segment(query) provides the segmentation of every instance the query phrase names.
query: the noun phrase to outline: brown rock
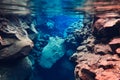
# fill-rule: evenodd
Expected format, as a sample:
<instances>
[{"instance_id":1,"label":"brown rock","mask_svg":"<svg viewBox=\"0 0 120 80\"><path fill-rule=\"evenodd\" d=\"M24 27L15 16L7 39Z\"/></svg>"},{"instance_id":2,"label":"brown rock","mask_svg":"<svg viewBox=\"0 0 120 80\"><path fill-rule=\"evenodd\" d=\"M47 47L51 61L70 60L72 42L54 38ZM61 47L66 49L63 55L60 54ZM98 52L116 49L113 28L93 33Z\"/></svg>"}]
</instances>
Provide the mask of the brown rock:
<instances>
[{"instance_id":1,"label":"brown rock","mask_svg":"<svg viewBox=\"0 0 120 80\"><path fill-rule=\"evenodd\" d=\"M94 26L98 31L104 28L108 28L106 27L110 28L108 27L114 27L114 25L117 25L115 24L120 23L120 19L110 18L112 19L106 18L102 18L98 19L95 23Z\"/></svg>"},{"instance_id":2,"label":"brown rock","mask_svg":"<svg viewBox=\"0 0 120 80\"><path fill-rule=\"evenodd\" d=\"M120 38L116 38L112 39L109 43L109 44L111 48L114 53L119 53L120 43Z\"/></svg>"},{"instance_id":3,"label":"brown rock","mask_svg":"<svg viewBox=\"0 0 120 80\"><path fill-rule=\"evenodd\" d=\"M115 12L119 13L120 11L120 2L119 4L120 0L112 0L108 1L104 0L86 0L86 2L83 7L79 7L75 8L75 10L80 11L90 12L88 13L91 14L96 14L94 15L98 14L96 15L100 14L103 14L109 12Z\"/></svg>"},{"instance_id":4,"label":"brown rock","mask_svg":"<svg viewBox=\"0 0 120 80\"><path fill-rule=\"evenodd\" d=\"M117 48L116 51L116 53L120 54L120 48Z\"/></svg>"},{"instance_id":5,"label":"brown rock","mask_svg":"<svg viewBox=\"0 0 120 80\"><path fill-rule=\"evenodd\" d=\"M105 19L103 18L115 18L120 17L120 15L117 13L116 13L110 12L112 13L108 13L96 15L97 17Z\"/></svg>"},{"instance_id":6,"label":"brown rock","mask_svg":"<svg viewBox=\"0 0 120 80\"><path fill-rule=\"evenodd\" d=\"M92 27L93 33L92 35L96 38L95 39L92 44L91 43L87 43L87 38L83 41L82 46L78 47L77 51L78 50L79 50L76 54L75 58L78 58L74 60L78 63L76 66L75 70L76 80L113 80L120 80L120 62L120 58L118 54L119 54L120 54L120 37L119 39L120 33L120 0L87 0L83 7L79 7L75 8L76 10L81 11L87 12L93 16L94 13L94 22ZM90 52L90 48L93 47L93 51ZM100 55L100 54L104 54L105 55ZM93 46L90 46L91 44ZM112 52L112 56L111 54ZM117 54L115 54L116 52ZM98 54L95 54L96 53Z\"/></svg>"},{"instance_id":7,"label":"brown rock","mask_svg":"<svg viewBox=\"0 0 120 80\"><path fill-rule=\"evenodd\" d=\"M78 57L79 57L77 61L78 63L78 64L75 69L76 75L79 76L80 79L85 80L108 80L106 79L113 80L118 80L120 79L119 76L120 76L119 74L120 72L119 67L120 69L119 61L120 63L120 58L116 55L107 55L103 56L92 54L79 54Z\"/></svg>"},{"instance_id":8,"label":"brown rock","mask_svg":"<svg viewBox=\"0 0 120 80\"><path fill-rule=\"evenodd\" d=\"M120 5L109 5L107 6L96 6L95 10L96 12L100 12L100 11L102 12L107 11L105 12L110 11L116 11L114 10L119 11L120 7Z\"/></svg>"},{"instance_id":9,"label":"brown rock","mask_svg":"<svg viewBox=\"0 0 120 80\"><path fill-rule=\"evenodd\" d=\"M109 43L110 45L115 44L120 44L120 38L116 38L112 39Z\"/></svg>"},{"instance_id":10,"label":"brown rock","mask_svg":"<svg viewBox=\"0 0 120 80\"><path fill-rule=\"evenodd\" d=\"M94 52L101 55L106 54L111 54L112 52L112 50L110 46L108 45L101 44L97 44L96 46L95 44L94 51Z\"/></svg>"},{"instance_id":11,"label":"brown rock","mask_svg":"<svg viewBox=\"0 0 120 80\"><path fill-rule=\"evenodd\" d=\"M114 37L118 37L120 34L120 30L119 32L120 26L119 28L120 20L120 19L110 18L101 18L97 20L94 24L93 30L93 34L97 39L102 41L103 38L105 40L102 42L107 42L108 43L110 39L112 39Z\"/></svg>"},{"instance_id":12,"label":"brown rock","mask_svg":"<svg viewBox=\"0 0 120 80\"><path fill-rule=\"evenodd\" d=\"M113 27L116 23L120 22L120 19L113 19L109 20L109 21L105 23L103 27Z\"/></svg>"},{"instance_id":13,"label":"brown rock","mask_svg":"<svg viewBox=\"0 0 120 80\"><path fill-rule=\"evenodd\" d=\"M107 22L107 19L99 19L95 22L94 26L97 30L101 30L106 22Z\"/></svg>"}]
</instances>

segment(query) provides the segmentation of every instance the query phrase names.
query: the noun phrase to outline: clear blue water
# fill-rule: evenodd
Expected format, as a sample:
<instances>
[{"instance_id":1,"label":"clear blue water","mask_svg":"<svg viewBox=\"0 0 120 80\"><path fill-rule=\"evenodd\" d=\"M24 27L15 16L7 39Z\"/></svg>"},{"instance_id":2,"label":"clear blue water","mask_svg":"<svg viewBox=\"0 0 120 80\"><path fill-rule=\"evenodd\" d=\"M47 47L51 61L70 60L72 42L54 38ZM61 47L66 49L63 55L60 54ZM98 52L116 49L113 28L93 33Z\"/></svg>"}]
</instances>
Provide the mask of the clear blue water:
<instances>
[{"instance_id":1,"label":"clear blue water","mask_svg":"<svg viewBox=\"0 0 120 80\"><path fill-rule=\"evenodd\" d=\"M84 0L32 0L33 6L31 8L32 12L33 11L32 15L35 17L36 21L36 28L38 31L40 36L35 39L37 40L34 40L35 44L35 50L38 50L38 52L32 52L31 55L33 59L33 76L32 80L74 80L74 70L75 64L70 61L69 58L74 52L76 50L67 51L66 49L65 52L64 56L63 56L54 63L52 67L48 69L44 68L39 65L39 59L42 53L42 49L48 44L49 37L53 37L58 36L64 39L67 37L66 32L65 32L67 28L71 26L74 23L80 20L83 21L83 19L84 15L79 13L79 12L74 11L74 8L78 6L82 6L82 5L84 2ZM39 41L40 42L41 38L42 39L44 40L42 44L40 46L40 48L37 47L40 43L35 43Z\"/></svg>"}]
</instances>

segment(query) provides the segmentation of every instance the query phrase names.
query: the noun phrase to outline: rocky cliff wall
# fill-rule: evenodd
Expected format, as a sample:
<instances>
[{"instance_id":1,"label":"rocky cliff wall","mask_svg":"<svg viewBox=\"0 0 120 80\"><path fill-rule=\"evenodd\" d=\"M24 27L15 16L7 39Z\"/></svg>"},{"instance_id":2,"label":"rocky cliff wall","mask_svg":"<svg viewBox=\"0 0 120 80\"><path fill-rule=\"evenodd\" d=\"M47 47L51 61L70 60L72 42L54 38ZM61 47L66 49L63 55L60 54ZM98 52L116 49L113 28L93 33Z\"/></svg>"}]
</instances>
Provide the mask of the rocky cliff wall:
<instances>
[{"instance_id":1,"label":"rocky cliff wall","mask_svg":"<svg viewBox=\"0 0 120 80\"><path fill-rule=\"evenodd\" d=\"M80 12L82 10L86 12L88 12L89 9L89 14L93 15L95 17L91 18L93 19L93 22L91 26L90 27L91 31L87 33L92 34L85 38L84 41L80 43L82 45L78 47L76 52L71 58L71 60L75 61L77 64L75 70L75 74L76 80L119 80L120 78L120 69L119 71L120 65L119 66L120 58L120 13L119 15L120 10L120 6L119 0L113 0L109 1L105 0L97 0L92 3L89 2L89 5L87 4L85 8L79 8ZM92 7L93 9L92 11L91 8L88 8L88 6ZM91 3L92 6L90 6ZM91 14L90 12L91 11Z\"/></svg>"},{"instance_id":2,"label":"rocky cliff wall","mask_svg":"<svg viewBox=\"0 0 120 80\"><path fill-rule=\"evenodd\" d=\"M26 57L29 53L31 50L33 46L33 42L28 38L28 35L24 27L22 27L26 25L18 25L20 26L13 24L15 23L13 18L17 17L16 18L15 20L19 19L18 17L11 15L9 18L6 14L5 16L1 16L0 19L0 80L27 80L29 79L31 74L32 68L30 60Z\"/></svg>"}]
</instances>

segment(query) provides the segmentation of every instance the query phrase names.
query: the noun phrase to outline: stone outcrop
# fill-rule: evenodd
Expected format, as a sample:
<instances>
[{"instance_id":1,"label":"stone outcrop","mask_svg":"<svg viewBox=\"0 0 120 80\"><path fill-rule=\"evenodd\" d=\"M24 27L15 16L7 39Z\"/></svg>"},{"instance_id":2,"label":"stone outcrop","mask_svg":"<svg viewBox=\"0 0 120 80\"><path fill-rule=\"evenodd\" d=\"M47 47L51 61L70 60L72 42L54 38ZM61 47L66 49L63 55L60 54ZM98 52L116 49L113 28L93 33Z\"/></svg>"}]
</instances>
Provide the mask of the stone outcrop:
<instances>
[{"instance_id":1,"label":"stone outcrop","mask_svg":"<svg viewBox=\"0 0 120 80\"><path fill-rule=\"evenodd\" d=\"M32 49L33 45L32 41L28 38L27 32L21 27L16 27L16 26L11 24L8 20L1 18L0 21L0 61L5 60L14 60L21 57L21 58L27 56L31 49Z\"/></svg>"},{"instance_id":2,"label":"stone outcrop","mask_svg":"<svg viewBox=\"0 0 120 80\"><path fill-rule=\"evenodd\" d=\"M117 2L114 0L109 1L101 0L97 0L92 3L89 2L87 3L85 8L81 8L78 10L82 10L86 11L86 10L90 10L90 7L89 9L86 7L90 5L87 4L92 4L94 8L93 9L95 10L90 12L95 15L94 16L93 20L94 18L93 24L91 27L91 35L86 38L80 44L82 45L78 47L76 52L71 58L71 60L75 61L77 64L75 70L75 74L76 80L119 80L120 78L119 62L120 62L120 25L120 16L119 11L120 13L120 7L118 2L120 2L119 0Z\"/></svg>"},{"instance_id":3,"label":"stone outcrop","mask_svg":"<svg viewBox=\"0 0 120 80\"><path fill-rule=\"evenodd\" d=\"M15 23L13 18L19 19L19 16L13 15L15 16L11 15L11 17L8 17L8 15L4 15L6 16L1 16L0 19L0 80L26 80L30 79L31 74L32 70L32 65L30 61L27 57L33 46L33 42L28 38L28 36L27 32L23 26L26 26L21 24L23 23L18 24L18 23ZM17 21L19 22L19 20Z\"/></svg>"}]
</instances>

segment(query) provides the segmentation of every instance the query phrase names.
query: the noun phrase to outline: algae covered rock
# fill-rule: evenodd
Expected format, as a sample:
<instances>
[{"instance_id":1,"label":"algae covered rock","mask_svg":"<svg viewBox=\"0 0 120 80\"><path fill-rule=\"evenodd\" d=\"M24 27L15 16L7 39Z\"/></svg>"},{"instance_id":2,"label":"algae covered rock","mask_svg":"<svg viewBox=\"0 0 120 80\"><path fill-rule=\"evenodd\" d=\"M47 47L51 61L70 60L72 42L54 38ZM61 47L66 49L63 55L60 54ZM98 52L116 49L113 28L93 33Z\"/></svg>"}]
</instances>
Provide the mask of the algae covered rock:
<instances>
[{"instance_id":1,"label":"algae covered rock","mask_svg":"<svg viewBox=\"0 0 120 80\"><path fill-rule=\"evenodd\" d=\"M55 62L56 64L56 60L57 61L65 54L64 50L65 52L63 45L64 41L65 40L58 37L50 37L49 40L48 44L43 48L41 56L39 60L39 65L40 65L44 68L51 68L52 67Z\"/></svg>"}]
</instances>

